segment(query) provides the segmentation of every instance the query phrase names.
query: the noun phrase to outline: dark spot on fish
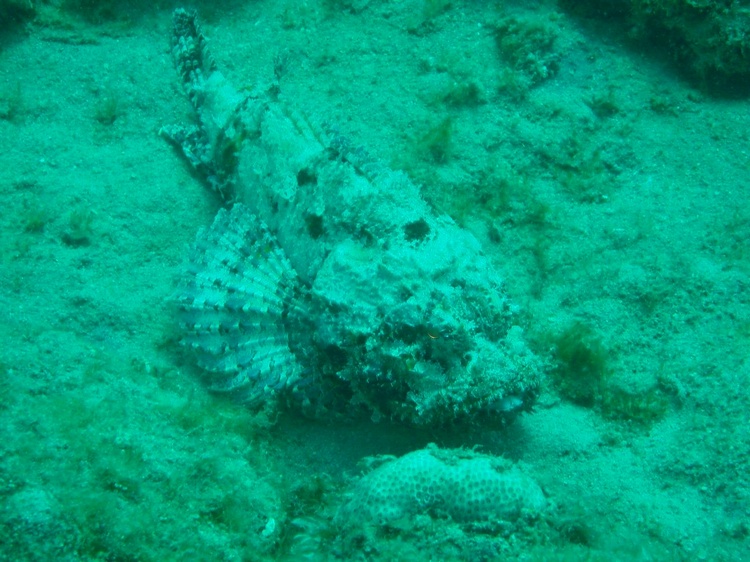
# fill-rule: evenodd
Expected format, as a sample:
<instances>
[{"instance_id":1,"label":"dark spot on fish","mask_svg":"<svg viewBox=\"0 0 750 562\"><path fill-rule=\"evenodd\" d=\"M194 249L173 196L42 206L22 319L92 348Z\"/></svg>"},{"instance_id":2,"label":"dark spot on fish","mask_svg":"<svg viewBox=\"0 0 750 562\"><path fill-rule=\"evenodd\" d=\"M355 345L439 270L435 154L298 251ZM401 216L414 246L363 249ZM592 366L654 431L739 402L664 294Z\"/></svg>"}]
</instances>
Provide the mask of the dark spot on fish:
<instances>
[{"instance_id":1,"label":"dark spot on fish","mask_svg":"<svg viewBox=\"0 0 750 562\"><path fill-rule=\"evenodd\" d=\"M408 223L404 226L404 233L407 241L414 241L421 242L430 234L430 228L427 222L423 219L419 219L419 220Z\"/></svg>"},{"instance_id":2,"label":"dark spot on fish","mask_svg":"<svg viewBox=\"0 0 750 562\"><path fill-rule=\"evenodd\" d=\"M323 219L321 216L313 214L307 214L305 217L305 221L308 233L313 239L317 239L324 234Z\"/></svg>"}]
</instances>

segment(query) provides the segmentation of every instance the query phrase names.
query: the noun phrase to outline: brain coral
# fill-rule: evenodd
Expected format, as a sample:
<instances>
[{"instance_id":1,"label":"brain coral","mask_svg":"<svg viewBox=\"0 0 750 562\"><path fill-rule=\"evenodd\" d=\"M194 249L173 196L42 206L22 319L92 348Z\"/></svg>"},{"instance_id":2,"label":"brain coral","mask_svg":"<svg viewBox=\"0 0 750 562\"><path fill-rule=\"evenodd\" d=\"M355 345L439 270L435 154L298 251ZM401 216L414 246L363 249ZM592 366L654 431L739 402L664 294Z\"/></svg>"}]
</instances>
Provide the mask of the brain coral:
<instances>
[{"instance_id":1,"label":"brain coral","mask_svg":"<svg viewBox=\"0 0 750 562\"><path fill-rule=\"evenodd\" d=\"M355 485L350 498L337 513L337 523L358 524L364 523L385 524L403 518L425 513L438 516L446 516L461 524L492 523L515 520L523 515L536 515L546 507L546 499L540 487L510 462L501 458L462 449L439 449L433 444L424 449L415 451L396 459L389 459L364 477Z\"/></svg>"}]
</instances>

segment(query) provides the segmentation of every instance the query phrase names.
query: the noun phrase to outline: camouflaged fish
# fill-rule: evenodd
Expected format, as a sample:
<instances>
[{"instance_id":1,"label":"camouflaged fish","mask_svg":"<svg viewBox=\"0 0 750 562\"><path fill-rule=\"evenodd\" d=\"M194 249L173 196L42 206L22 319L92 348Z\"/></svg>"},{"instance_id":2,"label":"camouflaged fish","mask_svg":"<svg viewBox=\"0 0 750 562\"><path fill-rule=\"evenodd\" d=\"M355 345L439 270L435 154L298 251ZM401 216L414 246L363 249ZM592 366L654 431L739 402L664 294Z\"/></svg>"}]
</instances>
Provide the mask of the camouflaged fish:
<instances>
[{"instance_id":1,"label":"camouflaged fish","mask_svg":"<svg viewBox=\"0 0 750 562\"><path fill-rule=\"evenodd\" d=\"M445 216L435 214L422 198L417 187L401 172L390 170L331 130L313 125L285 102L277 84L248 94L234 89L210 56L194 12L175 11L172 54L197 118L197 125L162 129L162 133L180 147L189 161L226 202L209 228L199 233L177 295L186 346L192 348L213 389L236 393L252 404L271 400L291 405L314 417L362 416L433 426L465 422L497 423L532 405L540 383L542 364L527 347L500 278L474 237Z\"/></svg>"}]
</instances>

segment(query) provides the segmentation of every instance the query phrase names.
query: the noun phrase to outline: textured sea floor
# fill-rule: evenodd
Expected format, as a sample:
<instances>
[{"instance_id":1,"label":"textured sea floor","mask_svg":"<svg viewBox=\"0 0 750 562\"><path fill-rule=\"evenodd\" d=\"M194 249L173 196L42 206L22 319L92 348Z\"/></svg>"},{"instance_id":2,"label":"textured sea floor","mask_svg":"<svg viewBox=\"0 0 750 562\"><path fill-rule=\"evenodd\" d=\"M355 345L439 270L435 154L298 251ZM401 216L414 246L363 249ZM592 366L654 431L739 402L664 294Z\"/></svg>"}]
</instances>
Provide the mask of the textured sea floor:
<instances>
[{"instance_id":1,"label":"textured sea floor","mask_svg":"<svg viewBox=\"0 0 750 562\"><path fill-rule=\"evenodd\" d=\"M750 551L750 358L750 183L749 102L709 97L681 78L668 61L629 42L622 30L572 17L543 2L486 3L409 0L337 2L262 0L200 10L216 61L235 85L270 83L276 70L282 90L306 115L333 123L384 161L413 175L429 202L475 233L502 273L536 349L554 364L564 334L582 334L604 363L608 391L580 395L553 373L537 408L505 431L422 432L371 422L337 426L255 411L208 392L182 349L169 299L190 242L221 205L158 133L159 127L192 118L169 55L170 7L148 9L139 17L90 23L76 17L49 18L2 38L0 66L0 560L314 560L491 559L508 556L521 560L742 560ZM330 522L349 480L361 473L361 457L405 453L429 444L473 447L516 460L542 485L554 506L544 518L507 533L489 534L426 517L383 531L340 537ZM552 48L534 39L538 34L555 39Z\"/></svg>"}]
</instances>

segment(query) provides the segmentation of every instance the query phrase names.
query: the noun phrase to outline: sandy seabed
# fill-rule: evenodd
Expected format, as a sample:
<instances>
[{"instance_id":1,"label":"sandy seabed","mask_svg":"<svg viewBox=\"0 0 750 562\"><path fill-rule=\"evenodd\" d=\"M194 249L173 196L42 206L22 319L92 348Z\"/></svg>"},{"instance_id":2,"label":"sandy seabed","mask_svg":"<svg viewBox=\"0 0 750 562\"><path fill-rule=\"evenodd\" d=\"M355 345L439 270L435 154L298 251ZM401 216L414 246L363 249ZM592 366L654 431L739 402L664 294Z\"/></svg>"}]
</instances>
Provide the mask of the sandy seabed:
<instances>
[{"instance_id":1,"label":"sandy seabed","mask_svg":"<svg viewBox=\"0 0 750 562\"><path fill-rule=\"evenodd\" d=\"M536 409L504 431L421 432L370 421L336 426L248 408L207 391L196 368L181 348L171 297L190 243L222 204L158 134L160 126L191 120L191 110L172 66L169 45L172 6L153 7L114 21L87 23L74 15L43 19L5 37L0 50L0 194L0 558L4 560L496 560L740 560L747 557L750 528L750 359L750 183L748 179L750 106L746 100L712 98L684 80L669 62L643 50L603 23L575 19L546 2L491 3L384 0L333 2L264 0L200 9L216 62L237 86L279 82L283 93L311 118L331 122L390 166L403 169L422 185L426 199L475 234L502 273L530 338L551 363L551 375ZM550 501L549 514L504 532L484 532L428 516L387 529L367 529L346 537L331 522L350 480L361 473L360 458L381 454L402 454L428 444L473 447L518 461L543 487ZM584 334L605 359L607 392L581 396L556 378L554 343L568 333Z\"/></svg>"}]
</instances>

